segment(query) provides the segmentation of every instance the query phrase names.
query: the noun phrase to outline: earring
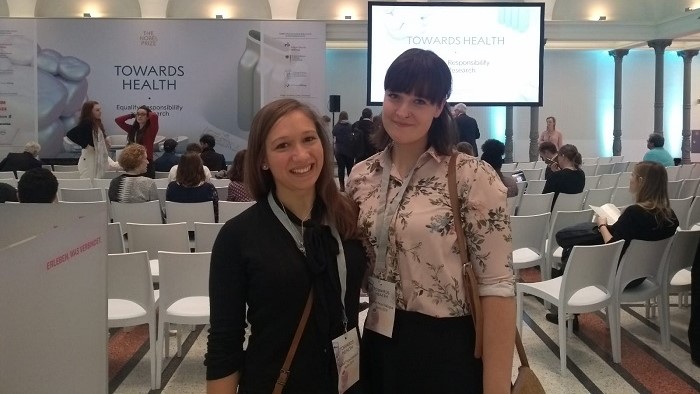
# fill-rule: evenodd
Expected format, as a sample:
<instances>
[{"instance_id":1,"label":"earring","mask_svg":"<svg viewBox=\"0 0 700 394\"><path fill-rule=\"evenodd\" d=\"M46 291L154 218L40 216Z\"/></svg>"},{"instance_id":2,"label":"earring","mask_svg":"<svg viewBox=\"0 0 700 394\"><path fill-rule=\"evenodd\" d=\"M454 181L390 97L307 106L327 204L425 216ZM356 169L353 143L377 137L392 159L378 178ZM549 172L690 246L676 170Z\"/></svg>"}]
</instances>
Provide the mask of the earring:
<instances>
[{"instance_id":1,"label":"earring","mask_svg":"<svg viewBox=\"0 0 700 394\"><path fill-rule=\"evenodd\" d=\"M267 164L263 164L262 167L263 170L269 170L269 166Z\"/></svg>"}]
</instances>

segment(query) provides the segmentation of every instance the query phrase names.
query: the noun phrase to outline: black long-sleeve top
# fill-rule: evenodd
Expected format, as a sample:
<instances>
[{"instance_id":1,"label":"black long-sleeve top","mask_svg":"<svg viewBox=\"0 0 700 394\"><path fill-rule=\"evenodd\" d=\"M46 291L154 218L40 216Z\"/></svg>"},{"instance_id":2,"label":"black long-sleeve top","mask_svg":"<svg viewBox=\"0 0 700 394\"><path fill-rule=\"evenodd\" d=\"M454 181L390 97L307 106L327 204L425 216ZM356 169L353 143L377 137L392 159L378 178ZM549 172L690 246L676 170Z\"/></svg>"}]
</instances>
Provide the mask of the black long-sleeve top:
<instances>
[{"instance_id":1,"label":"black long-sleeve top","mask_svg":"<svg viewBox=\"0 0 700 394\"><path fill-rule=\"evenodd\" d=\"M210 299L211 313L208 349L205 359L208 380L223 378L238 371L241 375L240 390L247 393L271 393L301 317L312 283L304 255L298 250L292 237L274 215L268 202L264 199L224 225L213 247L210 272ZM315 297L311 313L292 364L289 378L284 393L337 393L337 374L331 340L342 333L342 326L335 325L324 338L318 325L320 309ZM359 290L366 263L365 252L359 240L343 240L347 269L347 287L345 301L348 329L356 329L358 322ZM247 350L242 350L246 321L246 303L248 306L247 317L252 329ZM334 260L327 263L334 268L337 276L337 264Z\"/></svg>"},{"instance_id":2,"label":"black long-sleeve top","mask_svg":"<svg viewBox=\"0 0 700 394\"><path fill-rule=\"evenodd\" d=\"M94 147L93 134L93 124L89 121L82 121L77 125L73 128L67 132L67 136L71 141L80 146L84 149L89 145Z\"/></svg>"},{"instance_id":3,"label":"black long-sleeve top","mask_svg":"<svg viewBox=\"0 0 700 394\"><path fill-rule=\"evenodd\" d=\"M656 241L668 238L674 235L679 224L678 220L674 212L671 218L671 221L667 222L658 223L651 212L636 204L626 208L615 223L615 224L607 226L612 238L608 243L625 240L622 253L623 255L632 239L648 241Z\"/></svg>"}]
</instances>

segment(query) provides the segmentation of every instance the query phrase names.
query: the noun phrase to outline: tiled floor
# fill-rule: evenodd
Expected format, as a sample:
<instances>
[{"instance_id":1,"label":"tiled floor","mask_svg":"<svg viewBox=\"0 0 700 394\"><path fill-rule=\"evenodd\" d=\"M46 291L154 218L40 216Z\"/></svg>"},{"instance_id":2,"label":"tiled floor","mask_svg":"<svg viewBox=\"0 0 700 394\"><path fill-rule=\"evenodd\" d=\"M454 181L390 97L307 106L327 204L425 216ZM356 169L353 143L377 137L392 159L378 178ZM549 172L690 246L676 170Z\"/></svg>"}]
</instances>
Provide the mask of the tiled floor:
<instances>
[{"instance_id":1,"label":"tiled floor","mask_svg":"<svg viewBox=\"0 0 700 394\"><path fill-rule=\"evenodd\" d=\"M624 308L622 315L622 361L620 365L612 362L609 334L602 313L586 314L580 316L580 330L567 340L568 372L562 376L559 372L557 326L544 320L544 306L533 297L526 297L523 331L523 341L532 367L539 377L548 393L700 393L700 370L691 363L686 332L689 318L689 309L672 307L671 314L672 349L665 352L660 346L657 319L644 319L644 309L642 304ZM205 369L202 363L206 347L206 327L199 326L190 334L182 358L169 359L165 361L166 368L163 374L164 389L150 393L205 393ZM149 393L150 382L150 368L148 357L142 357L148 345L143 331L138 328L127 333L117 332L112 337L115 345L119 343L134 350L133 343L129 344L128 337L146 342L137 353L135 360L119 361L125 365L110 382L110 393L126 394L131 393ZM110 366L123 354L113 345L110 349ZM175 354L175 341L171 340L171 355Z\"/></svg>"}]
</instances>

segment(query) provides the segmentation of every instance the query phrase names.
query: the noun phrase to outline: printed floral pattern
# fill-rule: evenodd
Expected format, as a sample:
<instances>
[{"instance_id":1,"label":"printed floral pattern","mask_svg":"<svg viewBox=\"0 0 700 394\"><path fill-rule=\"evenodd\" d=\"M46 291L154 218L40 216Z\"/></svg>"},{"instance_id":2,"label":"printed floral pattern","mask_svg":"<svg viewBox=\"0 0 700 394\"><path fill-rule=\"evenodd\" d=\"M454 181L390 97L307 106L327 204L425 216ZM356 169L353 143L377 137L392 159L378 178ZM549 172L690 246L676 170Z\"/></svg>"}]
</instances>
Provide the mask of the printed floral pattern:
<instances>
[{"instance_id":1,"label":"printed floral pattern","mask_svg":"<svg viewBox=\"0 0 700 394\"><path fill-rule=\"evenodd\" d=\"M416 311L436 317L462 316L469 313L465 299L459 254L447 183L448 156L440 156L431 148L418 159L417 167L394 216L386 219L389 224L386 270L375 268L373 276L396 283L398 309ZM514 296L514 272L512 268L510 218L506 209L506 189L493 169L487 163L466 155L460 155L457 164L457 176L463 224L468 241L467 247L478 278L480 295ZM348 194L360 206L359 226L372 250L368 254L373 256L377 254L376 223L379 204L384 202L380 195L381 176L388 163L390 147L354 167L348 181ZM392 166L387 201L395 199L404 180Z\"/></svg>"}]
</instances>

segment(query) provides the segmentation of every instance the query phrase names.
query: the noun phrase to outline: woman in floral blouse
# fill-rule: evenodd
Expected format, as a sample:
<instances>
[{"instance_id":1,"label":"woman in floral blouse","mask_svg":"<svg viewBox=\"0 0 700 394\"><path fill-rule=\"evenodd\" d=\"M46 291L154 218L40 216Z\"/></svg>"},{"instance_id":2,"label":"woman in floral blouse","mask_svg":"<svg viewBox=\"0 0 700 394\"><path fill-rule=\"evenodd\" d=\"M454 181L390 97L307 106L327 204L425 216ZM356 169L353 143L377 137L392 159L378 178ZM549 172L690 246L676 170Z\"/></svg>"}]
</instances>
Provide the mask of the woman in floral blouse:
<instances>
[{"instance_id":1,"label":"woman in floral blouse","mask_svg":"<svg viewBox=\"0 0 700 394\"><path fill-rule=\"evenodd\" d=\"M348 194L360 207L359 224L375 257L369 280L370 306L363 336L362 371L367 393L409 393L430 392L453 393L509 393L515 332L514 274L512 269L510 221L506 208L506 189L492 168L476 158L461 153L457 161L458 190L465 228L469 252L478 278L483 314L483 358L473 358L475 333L464 293L461 266L447 185L447 174L453 135L446 102L451 90L451 73L445 62L432 52L419 49L409 49L395 60L386 72L382 125L375 133L375 141L382 151L355 166L348 181Z\"/></svg>"}]
</instances>

